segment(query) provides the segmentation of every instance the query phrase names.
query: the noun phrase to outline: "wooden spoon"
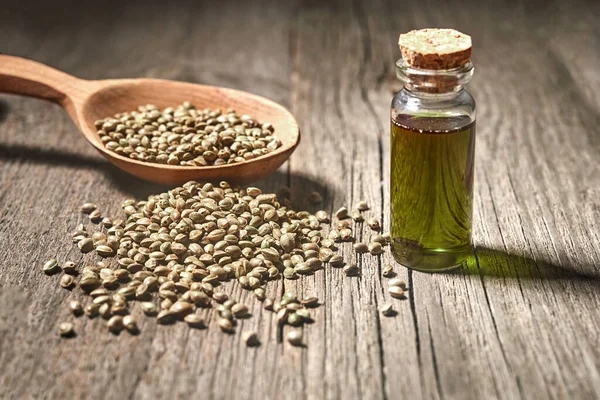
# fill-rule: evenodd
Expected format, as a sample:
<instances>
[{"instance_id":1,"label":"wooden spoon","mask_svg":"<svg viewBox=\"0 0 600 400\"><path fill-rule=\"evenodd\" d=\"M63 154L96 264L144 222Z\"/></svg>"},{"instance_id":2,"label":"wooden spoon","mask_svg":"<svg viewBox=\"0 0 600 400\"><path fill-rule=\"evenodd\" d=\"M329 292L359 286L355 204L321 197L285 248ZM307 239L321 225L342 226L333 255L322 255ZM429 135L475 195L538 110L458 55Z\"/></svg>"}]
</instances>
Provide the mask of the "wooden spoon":
<instances>
[{"instance_id":1,"label":"wooden spoon","mask_svg":"<svg viewBox=\"0 0 600 400\"><path fill-rule=\"evenodd\" d=\"M67 112L88 141L105 157L120 169L145 180L166 184L180 184L190 180L243 182L257 180L276 170L291 154L299 143L300 134L296 120L284 107L263 97L233 89L157 79L135 79L83 80L36 62L16 57L0 54L0 92L31 96L52 101L61 105ZM144 162L119 155L106 149L96 132L94 121L122 112L136 110L140 105L153 104L161 108L178 105L188 100L198 108L224 109L233 108L240 115L247 114L262 122L269 122L275 127L275 135L282 141L282 146L274 151L254 159L239 163L205 167L175 166Z\"/></svg>"}]
</instances>

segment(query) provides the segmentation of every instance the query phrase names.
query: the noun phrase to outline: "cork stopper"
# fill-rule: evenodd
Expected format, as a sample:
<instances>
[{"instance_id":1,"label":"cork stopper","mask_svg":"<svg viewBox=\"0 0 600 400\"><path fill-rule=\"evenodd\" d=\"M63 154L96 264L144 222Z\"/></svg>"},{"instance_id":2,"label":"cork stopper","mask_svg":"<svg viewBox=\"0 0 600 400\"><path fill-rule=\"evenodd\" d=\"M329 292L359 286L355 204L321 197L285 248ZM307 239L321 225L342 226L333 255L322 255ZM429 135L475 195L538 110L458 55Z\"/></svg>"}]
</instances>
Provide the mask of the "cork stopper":
<instances>
[{"instance_id":1,"label":"cork stopper","mask_svg":"<svg viewBox=\"0 0 600 400\"><path fill-rule=\"evenodd\" d=\"M459 68L468 63L470 59L472 46L471 37L453 29L442 29L430 28L428 29L414 30L400 35L398 44L403 58L406 64L411 67L416 68L434 70L439 70Z\"/></svg>"}]
</instances>

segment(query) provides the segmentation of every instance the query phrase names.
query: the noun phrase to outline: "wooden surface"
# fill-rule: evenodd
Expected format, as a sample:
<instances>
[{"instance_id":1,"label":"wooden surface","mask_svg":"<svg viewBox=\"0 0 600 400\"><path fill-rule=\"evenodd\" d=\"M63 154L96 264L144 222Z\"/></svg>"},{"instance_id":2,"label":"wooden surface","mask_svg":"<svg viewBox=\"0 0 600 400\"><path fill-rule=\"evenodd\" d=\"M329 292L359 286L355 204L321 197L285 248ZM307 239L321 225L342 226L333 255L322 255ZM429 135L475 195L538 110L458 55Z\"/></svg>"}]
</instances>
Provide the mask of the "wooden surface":
<instances>
[{"instance_id":1,"label":"wooden surface","mask_svg":"<svg viewBox=\"0 0 600 400\"><path fill-rule=\"evenodd\" d=\"M325 304L314 312L316 322L303 328L307 347L300 349L279 342L272 313L260 311L260 304L234 284L226 290L251 307L253 318L244 321L234 336L223 335L213 322L205 331L190 331L185 325L157 326L153 319L141 319L141 335L109 335L101 320L75 319L77 337L67 341L57 337L57 322L71 319L65 303L81 294L60 289L57 277L46 277L39 268L49 258L85 260L70 242L69 233L84 218L76 211L83 201L94 201L113 216L126 196L140 198L163 189L124 175L109 164L87 143L60 107L39 100L1 95L0 105L0 398L47 398L400 399L594 399L600 397L600 165L600 59L599 2L470 2L457 8L435 1L251 1L145 3L89 2L9 2L0 13L0 51L37 60L86 79L141 77L172 79L231 87L265 96L287 106L297 118L304 139L288 163L259 186L272 191L289 183L297 208L309 208L305 195L315 189L324 193L326 211L364 199L372 205L372 213L388 225L389 181L388 113L393 91L400 88L393 71L398 33L419 27L450 26L473 35L476 73L469 87L478 103L478 121L474 237L477 252L464 270L453 274L424 275L395 266L399 276L410 282L409 300L393 302L399 314L393 318L381 317L376 308L389 299L380 266L391 261L387 252L379 264L368 256L361 260L362 277L351 279L332 269L301 280L269 285L271 296L286 290L317 295ZM240 341L241 330L256 329L263 345L249 350Z\"/></svg>"}]
</instances>

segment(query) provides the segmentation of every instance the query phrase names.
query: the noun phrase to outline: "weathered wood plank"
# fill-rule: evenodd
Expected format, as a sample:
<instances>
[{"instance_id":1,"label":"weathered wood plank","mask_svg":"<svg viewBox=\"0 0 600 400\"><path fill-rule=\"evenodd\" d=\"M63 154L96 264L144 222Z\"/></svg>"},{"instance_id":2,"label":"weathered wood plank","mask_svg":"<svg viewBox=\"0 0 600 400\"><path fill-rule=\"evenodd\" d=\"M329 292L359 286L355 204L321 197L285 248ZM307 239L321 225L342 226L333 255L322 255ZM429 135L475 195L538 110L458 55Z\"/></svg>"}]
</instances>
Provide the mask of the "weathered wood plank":
<instances>
[{"instance_id":1,"label":"weathered wood plank","mask_svg":"<svg viewBox=\"0 0 600 400\"><path fill-rule=\"evenodd\" d=\"M123 176L93 151L58 107L34 99L0 96L0 259L5 260L0 271L0 398L42 397L143 398L189 397L230 398L597 398L600 394L598 335L600 207L599 134L600 83L595 68L600 58L596 2L497 4L493 6L472 2L459 10L433 0L412 4L392 1L320 2L228 1L217 4L191 2L181 5L117 3L86 5L66 1L27 8L14 2L0 16L0 37L2 52L29 57L88 79L147 76L223 85L262 94L288 106L299 119L304 140L288 164L258 186L273 191L289 183L296 207L331 211L365 198L371 205L370 213L388 226L389 184L388 106L397 84L393 70L398 32L420 27L449 24L474 36L476 73L470 89L479 103L474 238L477 252L463 271L444 275L414 274L396 265L398 276L410 282L409 300L395 303L396 318L382 318L376 308L390 299L379 268L392 261L388 253L379 260L362 255L360 278L344 278L341 270L327 269L305 279L269 287L269 296L278 296L285 290L317 295L325 304L313 312L316 322L303 328L307 347L299 350L281 342L272 314L263 312L251 294L232 284L222 288L251 307L253 317L242 322L234 336L222 335L213 322L206 331L191 331L182 324L158 328L154 321L140 317L141 335L110 337L100 320L76 319L77 338L65 341L56 337L56 322L70 318L64 303L81 295L57 288L58 277L44 277L38 266L50 256L89 261L93 258L79 255L67 238L74 225L85 220L75 211L85 200L95 200L107 214L116 215L123 197L142 197L165 189ZM245 328L258 331L262 346L248 350L239 340ZM316 189L326 197L322 205L310 205L305 196ZM358 240L367 240L371 231L360 228ZM347 262L355 257L344 247Z\"/></svg>"}]
</instances>

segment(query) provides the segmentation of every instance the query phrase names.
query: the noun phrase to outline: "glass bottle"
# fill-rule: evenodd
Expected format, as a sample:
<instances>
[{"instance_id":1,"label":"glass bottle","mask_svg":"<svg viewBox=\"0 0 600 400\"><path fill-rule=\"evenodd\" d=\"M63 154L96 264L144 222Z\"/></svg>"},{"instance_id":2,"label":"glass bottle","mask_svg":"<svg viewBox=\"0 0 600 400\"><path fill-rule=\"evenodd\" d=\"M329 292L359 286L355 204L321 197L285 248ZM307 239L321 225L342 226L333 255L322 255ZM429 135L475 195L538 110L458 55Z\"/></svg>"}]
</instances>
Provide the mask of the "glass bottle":
<instances>
[{"instance_id":1,"label":"glass bottle","mask_svg":"<svg viewBox=\"0 0 600 400\"><path fill-rule=\"evenodd\" d=\"M424 271L444 271L460 266L471 252L471 241L475 136L475 100L463 87L473 76L473 64L469 62L458 68L447 70L429 70L410 67L401 58L396 64L397 77L404 83L404 88L394 96L391 106L391 184L390 203L392 252L396 261L407 267Z\"/></svg>"}]
</instances>

